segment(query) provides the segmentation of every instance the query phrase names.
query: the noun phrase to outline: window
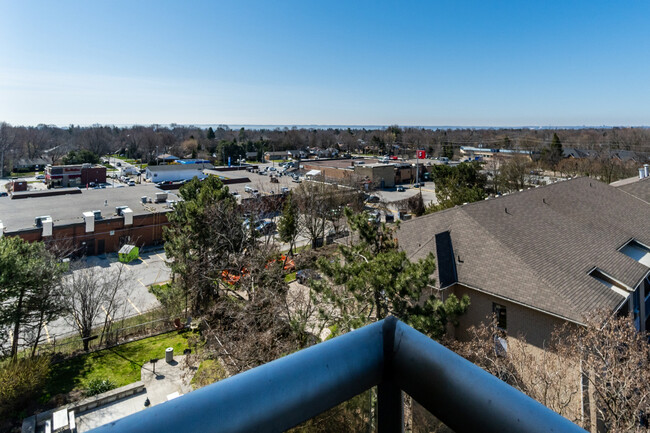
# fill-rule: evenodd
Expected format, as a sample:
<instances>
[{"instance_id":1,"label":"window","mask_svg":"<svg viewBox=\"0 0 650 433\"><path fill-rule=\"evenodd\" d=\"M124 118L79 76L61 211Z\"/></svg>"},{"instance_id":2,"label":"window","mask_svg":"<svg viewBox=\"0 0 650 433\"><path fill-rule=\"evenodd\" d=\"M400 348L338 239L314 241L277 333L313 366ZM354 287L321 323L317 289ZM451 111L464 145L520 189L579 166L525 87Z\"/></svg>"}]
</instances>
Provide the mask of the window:
<instances>
[{"instance_id":1,"label":"window","mask_svg":"<svg viewBox=\"0 0 650 433\"><path fill-rule=\"evenodd\" d=\"M635 240L631 240L629 243L622 247L619 251L624 254L633 259L646 266L650 267L650 248L646 247Z\"/></svg>"},{"instance_id":2,"label":"window","mask_svg":"<svg viewBox=\"0 0 650 433\"><path fill-rule=\"evenodd\" d=\"M494 303L493 304L493 312L496 316L498 329L499 328L506 331L507 328L507 320L506 307L502 305Z\"/></svg>"}]
</instances>

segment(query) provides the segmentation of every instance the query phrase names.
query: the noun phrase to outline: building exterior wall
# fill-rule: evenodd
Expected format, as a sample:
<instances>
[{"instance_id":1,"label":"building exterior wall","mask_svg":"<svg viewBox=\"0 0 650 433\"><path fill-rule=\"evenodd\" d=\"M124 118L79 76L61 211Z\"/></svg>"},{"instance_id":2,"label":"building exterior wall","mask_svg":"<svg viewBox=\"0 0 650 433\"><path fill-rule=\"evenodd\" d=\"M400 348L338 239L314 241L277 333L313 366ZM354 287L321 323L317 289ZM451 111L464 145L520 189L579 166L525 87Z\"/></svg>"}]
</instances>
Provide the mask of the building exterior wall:
<instances>
[{"instance_id":1,"label":"building exterior wall","mask_svg":"<svg viewBox=\"0 0 650 433\"><path fill-rule=\"evenodd\" d=\"M52 236L42 237L42 230L38 228L5 233L6 236L19 236L28 242L42 241L50 246L75 255L95 255L105 253L117 252L123 244L133 244L140 247L162 243L162 237L163 227L169 225L166 212L133 216L133 225L125 226L123 217L111 217L95 221L94 231L86 234L84 222L62 225L54 225Z\"/></svg>"},{"instance_id":2,"label":"building exterior wall","mask_svg":"<svg viewBox=\"0 0 650 433\"><path fill-rule=\"evenodd\" d=\"M395 182L399 184L400 183L407 183L414 182L416 173L415 172L415 167L395 167Z\"/></svg>"},{"instance_id":3,"label":"building exterior wall","mask_svg":"<svg viewBox=\"0 0 650 433\"><path fill-rule=\"evenodd\" d=\"M376 186L389 188L395 186L396 178L396 172L394 166L371 166L357 165L355 168L355 174L361 178L366 177L372 181Z\"/></svg>"},{"instance_id":4,"label":"building exterior wall","mask_svg":"<svg viewBox=\"0 0 650 433\"><path fill-rule=\"evenodd\" d=\"M470 306L466 314L459 318L459 325L454 331L456 339L466 340L470 337L466 330L472 325L477 326L493 314L493 304L498 304L506 307L506 330L509 335L516 337L523 335L528 343L540 348L549 342L552 333L557 327L566 323L564 320L521 305L504 300L457 284L449 289L459 298L466 294L470 299Z\"/></svg>"},{"instance_id":5,"label":"building exterior wall","mask_svg":"<svg viewBox=\"0 0 650 433\"><path fill-rule=\"evenodd\" d=\"M13 192L27 191L27 181L23 180L12 180L9 185L9 190Z\"/></svg>"},{"instance_id":6,"label":"building exterior wall","mask_svg":"<svg viewBox=\"0 0 650 433\"><path fill-rule=\"evenodd\" d=\"M91 182L102 183L106 183L106 167L102 166L91 166L88 163L88 166L78 165L54 166L47 166L45 171L46 181L48 188L55 187L68 187L83 186Z\"/></svg>"},{"instance_id":7,"label":"building exterior wall","mask_svg":"<svg viewBox=\"0 0 650 433\"><path fill-rule=\"evenodd\" d=\"M106 167L97 166L93 167L85 167L81 169L81 182L83 186L91 182L100 183L106 183Z\"/></svg>"},{"instance_id":8,"label":"building exterior wall","mask_svg":"<svg viewBox=\"0 0 650 433\"><path fill-rule=\"evenodd\" d=\"M159 182L190 180L195 176L202 180L208 176L191 165L183 165L179 164L174 166L177 170L152 171L147 168L145 177L152 182L158 183Z\"/></svg>"},{"instance_id":9,"label":"building exterior wall","mask_svg":"<svg viewBox=\"0 0 650 433\"><path fill-rule=\"evenodd\" d=\"M324 166L319 164L315 164L303 163L302 165L306 171L313 170L319 170L324 177L330 179L342 179L349 178L353 172L351 170Z\"/></svg>"}]
</instances>

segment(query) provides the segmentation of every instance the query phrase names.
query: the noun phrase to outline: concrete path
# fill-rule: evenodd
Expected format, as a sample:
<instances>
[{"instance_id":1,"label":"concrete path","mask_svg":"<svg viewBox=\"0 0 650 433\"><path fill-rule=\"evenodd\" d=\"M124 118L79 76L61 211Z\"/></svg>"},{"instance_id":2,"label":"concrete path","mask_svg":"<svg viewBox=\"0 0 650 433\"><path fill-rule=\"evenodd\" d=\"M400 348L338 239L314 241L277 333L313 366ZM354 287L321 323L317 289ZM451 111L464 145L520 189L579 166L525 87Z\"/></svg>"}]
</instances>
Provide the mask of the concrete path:
<instances>
[{"instance_id":1,"label":"concrete path","mask_svg":"<svg viewBox=\"0 0 650 433\"><path fill-rule=\"evenodd\" d=\"M152 405L156 405L168 401L168 396L176 393L182 395L192 391L190 383L194 373L194 371L185 368L185 355L175 355L174 360L170 363L166 363L163 352L161 359L159 359L155 366L155 376L152 371L154 366L149 362L144 365L141 370L141 380L144 382L148 397Z\"/></svg>"}]
</instances>

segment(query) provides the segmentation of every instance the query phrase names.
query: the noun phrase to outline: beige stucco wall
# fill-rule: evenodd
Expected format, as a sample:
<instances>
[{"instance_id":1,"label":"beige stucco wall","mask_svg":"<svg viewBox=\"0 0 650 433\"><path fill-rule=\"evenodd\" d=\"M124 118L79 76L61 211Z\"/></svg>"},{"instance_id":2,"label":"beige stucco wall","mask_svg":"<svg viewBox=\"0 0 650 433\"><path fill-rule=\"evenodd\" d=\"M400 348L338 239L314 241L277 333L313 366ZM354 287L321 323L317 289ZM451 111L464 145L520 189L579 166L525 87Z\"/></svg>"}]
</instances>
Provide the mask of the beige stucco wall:
<instances>
[{"instance_id":1,"label":"beige stucco wall","mask_svg":"<svg viewBox=\"0 0 650 433\"><path fill-rule=\"evenodd\" d=\"M455 330L455 337L460 340L467 339L466 329L485 321L487 317L491 317L494 303L506 306L507 324L507 331L509 335L516 336L523 335L527 342L540 348L550 341L550 337L555 328L564 324L564 320L518 304L510 302L460 285L456 285L446 291L455 293L457 297L468 295L471 303L467 313L459 319L459 325Z\"/></svg>"}]
</instances>

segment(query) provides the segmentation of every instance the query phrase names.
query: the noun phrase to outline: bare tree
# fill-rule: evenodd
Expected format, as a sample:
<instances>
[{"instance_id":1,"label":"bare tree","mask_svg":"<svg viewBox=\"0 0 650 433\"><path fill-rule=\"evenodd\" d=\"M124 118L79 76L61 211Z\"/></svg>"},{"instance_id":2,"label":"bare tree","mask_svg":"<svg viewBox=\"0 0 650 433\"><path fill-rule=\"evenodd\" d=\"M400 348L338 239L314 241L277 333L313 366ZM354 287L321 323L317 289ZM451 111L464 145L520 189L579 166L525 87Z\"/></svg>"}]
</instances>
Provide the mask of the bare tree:
<instances>
[{"instance_id":1,"label":"bare tree","mask_svg":"<svg viewBox=\"0 0 650 433\"><path fill-rule=\"evenodd\" d=\"M646 431L647 415L650 411L650 347L647 342L647 336L637 331L631 317L613 317L600 311L587 321L587 326L565 325L554 332L549 345L542 349L527 344L522 336L506 337L498 327L495 319L479 326L469 328L470 340L463 343L454 342L449 345L460 354L558 413L587 428L596 426L594 421L599 420L608 432ZM584 403L591 399L590 407Z\"/></svg>"},{"instance_id":2,"label":"bare tree","mask_svg":"<svg viewBox=\"0 0 650 433\"><path fill-rule=\"evenodd\" d=\"M90 338L94 329L102 326L102 337L112 324L116 316L124 305L124 301L129 295L123 291L128 278L126 267L120 263L114 270L101 272L91 268L76 269L69 273L63 280L59 289L59 295L64 302L64 309L67 314L66 319L68 323L76 328L83 341L84 350L88 352Z\"/></svg>"}]
</instances>

